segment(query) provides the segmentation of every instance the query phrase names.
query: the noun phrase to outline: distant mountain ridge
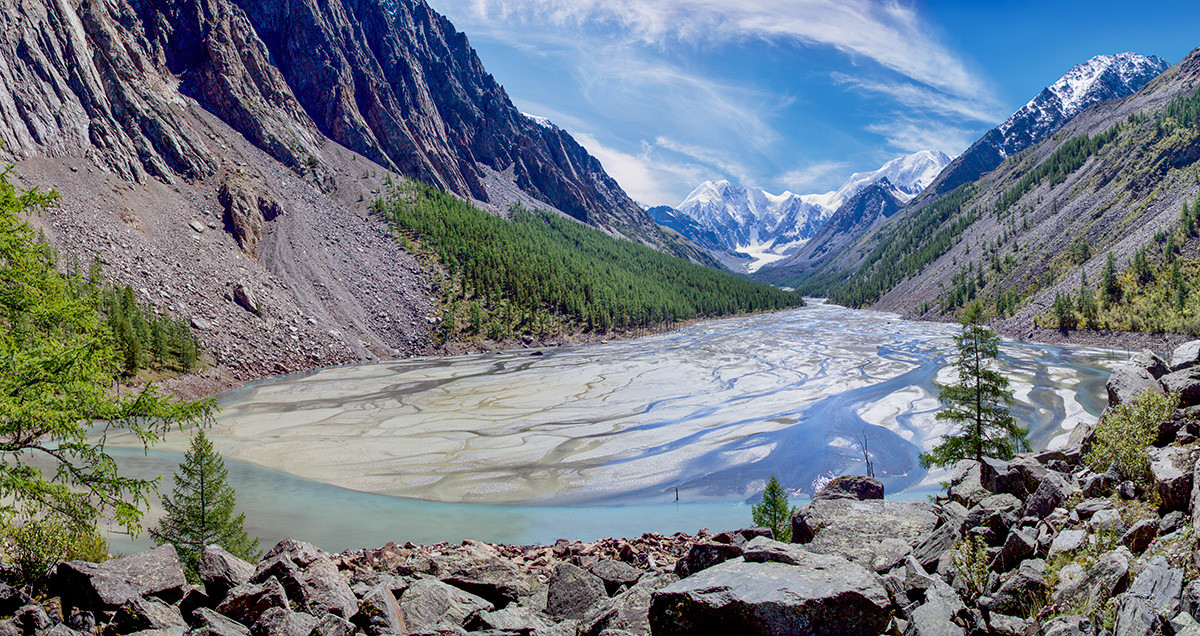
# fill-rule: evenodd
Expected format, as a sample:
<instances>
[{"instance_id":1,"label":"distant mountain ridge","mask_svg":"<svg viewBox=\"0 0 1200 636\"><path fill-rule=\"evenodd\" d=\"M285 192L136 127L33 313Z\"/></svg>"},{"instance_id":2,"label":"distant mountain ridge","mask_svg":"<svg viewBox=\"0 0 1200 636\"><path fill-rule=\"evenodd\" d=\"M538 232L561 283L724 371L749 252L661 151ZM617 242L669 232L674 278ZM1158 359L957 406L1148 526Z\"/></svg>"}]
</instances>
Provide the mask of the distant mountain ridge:
<instances>
[{"instance_id":1,"label":"distant mountain ridge","mask_svg":"<svg viewBox=\"0 0 1200 636\"><path fill-rule=\"evenodd\" d=\"M954 161L931 186L929 195L942 195L965 183L971 182L999 166L1003 160L1041 141L1060 128L1085 108L1095 103L1127 96L1136 92L1171 65L1157 56L1144 56L1130 52L1111 55L1099 55L1073 67L1062 77L1042 91L1001 124L987 133Z\"/></svg>"},{"instance_id":2,"label":"distant mountain ridge","mask_svg":"<svg viewBox=\"0 0 1200 636\"><path fill-rule=\"evenodd\" d=\"M869 185L884 180L896 198L905 203L926 187L951 160L939 151L922 151L891 160L875 171L854 173L837 189L821 194L797 194L786 192L776 195L760 189L743 187L726 181L704 181L675 208L691 222L680 221L676 215L661 211L651 216L659 223L676 230L697 244L712 251L710 233L720 240L720 248L731 254L740 253L748 255L751 260L744 264L745 271L753 272L793 251L816 234L830 217L845 203Z\"/></svg>"}]
</instances>

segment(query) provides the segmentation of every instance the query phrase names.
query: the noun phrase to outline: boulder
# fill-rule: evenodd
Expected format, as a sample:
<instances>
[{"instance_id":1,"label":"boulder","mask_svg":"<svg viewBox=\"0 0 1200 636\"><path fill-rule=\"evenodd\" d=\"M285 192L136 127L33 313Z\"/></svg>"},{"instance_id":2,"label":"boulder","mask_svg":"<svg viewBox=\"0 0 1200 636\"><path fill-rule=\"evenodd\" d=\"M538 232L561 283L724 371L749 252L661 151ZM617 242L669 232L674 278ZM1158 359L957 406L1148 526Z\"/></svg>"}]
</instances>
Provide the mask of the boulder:
<instances>
[{"instance_id":1,"label":"boulder","mask_svg":"<svg viewBox=\"0 0 1200 636\"><path fill-rule=\"evenodd\" d=\"M1010 532L1000 550L993 560L990 567L995 572L1007 572L1023 561L1034 556L1037 549L1036 535L1031 532L1017 529Z\"/></svg>"},{"instance_id":2,"label":"boulder","mask_svg":"<svg viewBox=\"0 0 1200 636\"><path fill-rule=\"evenodd\" d=\"M880 634L889 624L889 599L880 579L862 567L838 556L814 553L797 546L755 539L747 546L746 559L766 558L770 561L728 561L661 589L652 596L648 621L655 636L679 634Z\"/></svg>"},{"instance_id":3,"label":"boulder","mask_svg":"<svg viewBox=\"0 0 1200 636\"><path fill-rule=\"evenodd\" d=\"M1044 599L1045 560L1037 559L1028 559L1021 562L1017 569L1005 578L997 591L990 596L991 600L988 606L989 611L1005 614L1017 614L1034 605L1036 600Z\"/></svg>"},{"instance_id":4,"label":"boulder","mask_svg":"<svg viewBox=\"0 0 1200 636\"><path fill-rule=\"evenodd\" d=\"M421 579L409 586L400 599L399 606L404 618L404 624L410 632L428 632L460 629L464 627L482 613L494 610L494 605L484 599L437 580L429 579Z\"/></svg>"},{"instance_id":5,"label":"boulder","mask_svg":"<svg viewBox=\"0 0 1200 636\"><path fill-rule=\"evenodd\" d=\"M1151 447L1147 449L1150 456L1150 469L1155 488L1161 500L1160 508L1164 511L1187 510L1189 506L1193 487L1193 473L1196 461L1190 448L1186 447L1170 446L1161 448Z\"/></svg>"},{"instance_id":6,"label":"boulder","mask_svg":"<svg viewBox=\"0 0 1200 636\"><path fill-rule=\"evenodd\" d=\"M186 581L178 555L170 544L148 551L98 564L76 561L60 563L56 569L50 586L64 599L70 599L69 605L91 611L115 609L137 598L153 595L172 603L181 597Z\"/></svg>"},{"instance_id":7,"label":"boulder","mask_svg":"<svg viewBox=\"0 0 1200 636\"><path fill-rule=\"evenodd\" d=\"M1080 503L1075 507L1075 511L1081 519L1085 519L1089 518L1097 512L1108 509L1112 509L1114 505L1110 499L1095 498L1086 500Z\"/></svg>"},{"instance_id":8,"label":"boulder","mask_svg":"<svg viewBox=\"0 0 1200 636\"><path fill-rule=\"evenodd\" d=\"M982 486L980 463L973 460L962 460L957 463L954 471L951 475L947 492L952 501L956 502L967 508L972 508L985 498L993 494Z\"/></svg>"},{"instance_id":9,"label":"boulder","mask_svg":"<svg viewBox=\"0 0 1200 636\"><path fill-rule=\"evenodd\" d=\"M737 545L706 542L700 542L692 545L685 557L677 561L675 565L675 573L682 579L692 574L717 564L742 555L743 549Z\"/></svg>"},{"instance_id":10,"label":"boulder","mask_svg":"<svg viewBox=\"0 0 1200 636\"><path fill-rule=\"evenodd\" d=\"M1088 618L1083 616L1072 615L1070 616L1062 616L1054 618L1047 622L1043 627L1043 636L1093 636L1094 632L1092 623Z\"/></svg>"},{"instance_id":11,"label":"boulder","mask_svg":"<svg viewBox=\"0 0 1200 636\"><path fill-rule=\"evenodd\" d=\"M478 628L511 632L543 632L551 627L551 623L546 619L537 613L518 605L512 605L500 610L479 613L473 627Z\"/></svg>"},{"instance_id":12,"label":"boulder","mask_svg":"<svg viewBox=\"0 0 1200 636\"><path fill-rule=\"evenodd\" d=\"M953 636L965 634L963 626L959 623L963 622L962 615L966 613L966 608L957 593L941 579L934 579L934 585L926 591L924 602L909 614L910 629L908 633L920 636Z\"/></svg>"},{"instance_id":13,"label":"boulder","mask_svg":"<svg viewBox=\"0 0 1200 636\"><path fill-rule=\"evenodd\" d=\"M575 565L565 562L558 562L553 569L548 583L547 612L557 620L572 619L581 620L592 607L602 599L607 598L604 582L598 577Z\"/></svg>"},{"instance_id":14,"label":"boulder","mask_svg":"<svg viewBox=\"0 0 1200 636\"><path fill-rule=\"evenodd\" d=\"M307 613L295 612L283 608L275 607L264 612L255 623L251 629L252 636L308 636L317 625L317 619Z\"/></svg>"},{"instance_id":15,"label":"boulder","mask_svg":"<svg viewBox=\"0 0 1200 636\"><path fill-rule=\"evenodd\" d=\"M1149 350L1143 350L1132 355L1126 364L1145 369L1155 378L1159 378L1173 370L1178 370L1184 368L1184 365L1174 369L1174 364L1170 367L1160 356ZM1193 355L1200 355L1200 349L1196 349ZM1187 358L1186 350L1183 354L1182 358ZM1195 366L1194 362L1186 366ZM1174 361L1174 354L1171 359ZM1186 344L1180 347L1186 347Z\"/></svg>"},{"instance_id":16,"label":"boulder","mask_svg":"<svg viewBox=\"0 0 1200 636\"><path fill-rule=\"evenodd\" d=\"M358 610L351 620L366 636L381 636L387 634L404 634L408 632L404 615L398 602L388 586L381 584L371 589L360 601Z\"/></svg>"},{"instance_id":17,"label":"boulder","mask_svg":"<svg viewBox=\"0 0 1200 636\"><path fill-rule=\"evenodd\" d=\"M1135 555L1141 555L1158 535L1160 521L1156 516L1139 520L1122 535L1120 542L1128 548Z\"/></svg>"},{"instance_id":18,"label":"boulder","mask_svg":"<svg viewBox=\"0 0 1200 636\"><path fill-rule=\"evenodd\" d=\"M1088 615L1100 610L1108 599L1122 592L1128 583L1129 565L1133 558L1128 549L1122 547L1103 554L1086 572L1082 577L1063 586L1054 594L1053 603L1075 607L1086 608Z\"/></svg>"},{"instance_id":19,"label":"boulder","mask_svg":"<svg viewBox=\"0 0 1200 636\"><path fill-rule=\"evenodd\" d=\"M616 596L608 602L603 602L592 610L581 623L579 633L583 636L598 636L611 630L618 629L640 636L649 636L650 630L648 615L653 593L680 580L678 576L668 572L646 575L629 589Z\"/></svg>"},{"instance_id":20,"label":"boulder","mask_svg":"<svg viewBox=\"0 0 1200 636\"><path fill-rule=\"evenodd\" d=\"M962 524L952 524L944 523L932 532L926 535L917 541L910 556L912 557L925 568L931 570L936 568L940 559L953 548L955 541L960 535L959 529Z\"/></svg>"},{"instance_id":21,"label":"boulder","mask_svg":"<svg viewBox=\"0 0 1200 636\"><path fill-rule=\"evenodd\" d=\"M856 475L844 475L836 478L831 481L818 493L814 496L812 500L835 499L850 499L857 500L884 499L884 485L878 480L871 477Z\"/></svg>"},{"instance_id":22,"label":"boulder","mask_svg":"<svg viewBox=\"0 0 1200 636\"><path fill-rule=\"evenodd\" d=\"M1084 547L1088 536L1086 530L1076 529L1070 530L1063 530L1055 537L1050 547L1047 558L1053 559L1060 554L1067 554L1072 553Z\"/></svg>"},{"instance_id":23,"label":"boulder","mask_svg":"<svg viewBox=\"0 0 1200 636\"><path fill-rule=\"evenodd\" d=\"M262 310L256 295L249 286L240 282L233 287L233 298L236 303L248 311L252 313L261 315Z\"/></svg>"},{"instance_id":24,"label":"boulder","mask_svg":"<svg viewBox=\"0 0 1200 636\"><path fill-rule=\"evenodd\" d=\"M1121 365L1112 371L1106 383L1109 406L1115 406L1130 402L1137 396L1146 391L1164 392L1157 379L1146 369L1130 365ZM1163 380L1172 375L1168 374Z\"/></svg>"},{"instance_id":25,"label":"boulder","mask_svg":"<svg viewBox=\"0 0 1200 636\"><path fill-rule=\"evenodd\" d=\"M284 556L301 568L306 568L320 558L329 559L331 555L310 543L290 538L285 538L272 547L261 559L259 563L265 563L278 556Z\"/></svg>"},{"instance_id":26,"label":"boulder","mask_svg":"<svg viewBox=\"0 0 1200 636\"><path fill-rule=\"evenodd\" d=\"M1170 359L1170 369L1173 371L1179 371L1200 365L1200 340L1193 340L1180 345L1173 350Z\"/></svg>"},{"instance_id":27,"label":"boulder","mask_svg":"<svg viewBox=\"0 0 1200 636\"><path fill-rule=\"evenodd\" d=\"M1032 494L1026 499L1023 517L1043 518L1049 515L1053 510L1061 505L1069 497L1071 490L1070 485L1058 473L1047 471L1035 489L1031 489Z\"/></svg>"},{"instance_id":28,"label":"boulder","mask_svg":"<svg viewBox=\"0 0 1200 636\"><path fill-rule=\"evenodd\" d=\"M6 616L10 616L19 608L35 603L34 599L24 592L5 583L0 583L0 615Z\"/></svg>"},{"instance_id":29,"label":"boulder","mask_svg":"<svg viewBox=\"0 0 1200 636\"><path fill-rule=\"evenodd\" d=\"M502 607L532 593L532 588L519 569L511 561L499 557L485 544L472 544L467 550L451 553L435 561L433 574L444 582L483 598L497 606Z\"/></svg>"},{"instance_id":30,"label":"boulder","mask_svg":"<svg viewBox=\"0 0 1200 636\"><path fill-rule=\"evenodd\" d=\"M301 579L301 592L299 602L304 611L315 617L330 613L349 620L358 610L358 601L354 594L334 563L329 558L320 558L310 563Z\"/></svg>"},{"instance_id":31,"label":"boulder","mask_svg":"<svg viewBox=\"0 0 1200 636\"><path fill-rule=\"evenodd\" d=\"M1179 393L1180 407L1185 408L1200 404L1200 367L1190 367L1185 369L1167 374L1158 380L1163 390L1169 393Z\"/></svg>"},{"instance_id":32,"label":"boulder","mask_svg":"<svg viewBox=\"0 0 1200 636\"><path fill-rule=\"evenodd\" d=\"M357 627L351 622L339 616L332 614L326 614L316 622L316 624L312 629L309 636L353 636L357 631Z\"/></svg>"},{"instance_id":33,"label":"boulder","mask_svg":"<svg viewBox=\"0 0 1200 636\"><path fill-rule=\"evenodd\" d=\"M35 634L50 629L53 623L45 609L39 605L35 604L31 604L20 608L16 611L12 618L12 624L18 628L25 634Z\"/></svg>"},{"instance_id":34,"label":"boulder","mask_svg":"<svg viewBox=\"0 0 1200 636\"><path fill-rule=\"evenodd\" d=\"M1088 525L1092 532L1097 533L1107 533L1118 537L1124 534L1127 528L1118 511L1114 509L1107 509L1098 512L1089 520Z\"/></svg>"},{"instance_id":35,"label":"boulder","mask_svg":"<svg viewBox=\"0 0 1200 636\"><path fill-rule=\"evenodd\" d=\"M1023 476L1006 461L985 456L980 463L980 473L981 485L990 492L998 494L1008 494L1022 498L1026 493L1026 488Z\"/></svg>"},{"instance_id":36,"label":"boulder","mask_svg":"<svg viewBox=\"0 0 1200 636\"><path fill-rule=\"evenodd\" d=\"M186 627L186 622L178 609L159 600L150 598L136 598L124 604L116 610L106 630L107 635L126 634L146 630L154 630L167 629L174 627Z\"/></svg>"},{"instance_id":37,"label":"boulder","mask_svg":"<svg viewBox=\"0 0 1200 636\"><path fill-rule=\"evenodd\" d=\"M930 504L914 502L896 502L885 500L871 500L831 499L811 502L798 510L792 519L793 541L804 544L812 552L837 555L870 566L874 561L881 542L889 537L914 545L937 526L940 519Z\"/></svg>"},{"instance_id":38,"label":"boulder","mask_svg":"<svg viewBox=\"0 0 1200 636\"><path fill-rule=\"evenodd\" d=\"M219 546L215 545L208 545L203 548L197 569L199 577L205 588L206 593L214 603L219 603L224 599L227 592L233 588L248 582L255 571L254 565L231 554Z\"/></svg>"},{"instance_id":39,"label":"boulder","mask_svg":"<svg viewBox=\"0 0 1200 636\"><path fill-rule=\"evenodd\" d=\"M873 571L880 574L886 573L904 562L906 558L913 552L913 546L907 541L889 537L882 540L877 547L868 568Z\"/></svg>"},{"instance_id":40,"label":"boulder","mask_svg":"<svg viewBox=\"0 0 1200 636\"><path fill-rule=\"evenodd\" d=\"M202 607L195 610L191 616L193 628L197 630L202 629L207 630L207 634L211 636L248 636L249 628L209 608Z\"/></svg>"},{"instance_id":41,"label":"boulder","mask_svg":"<svg viewBox=\"0 0 1200 636\"><path fill-rule=\"evenodd\" d=\"M230 590L223 601L215 609L221 614L245 625L253 625L264 612L274 607L288 608L288 599L281 583L273 577L260 584L247 583Z\"/></svg>"},{"instance_id":42,"label":"boulder","mask_svg":"<svg viewBox=\"0 0 1200 636\"><path fill-rule=\"evenodd\" d=\"M634 585L641 575L641 571L623 562L610 559L602 559L586 567L588 571L602 580L610 596L623 586L628 587Z\"/></svg>"}]
</instances>

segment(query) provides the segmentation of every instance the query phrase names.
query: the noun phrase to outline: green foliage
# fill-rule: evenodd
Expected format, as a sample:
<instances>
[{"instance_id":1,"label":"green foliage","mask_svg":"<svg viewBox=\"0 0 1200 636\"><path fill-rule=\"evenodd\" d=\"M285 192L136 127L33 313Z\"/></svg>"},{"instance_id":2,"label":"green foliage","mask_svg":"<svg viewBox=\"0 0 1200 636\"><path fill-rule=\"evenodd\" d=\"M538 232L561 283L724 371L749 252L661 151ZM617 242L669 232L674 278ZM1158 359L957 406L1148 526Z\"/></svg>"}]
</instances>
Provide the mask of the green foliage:
<instances>
[{"instance_id":1,"label":"green foliage","mask_svg":"<svg viewBox=\"0 0 1200 636\"><path fill-rule=\"evenodd\" d=\"M935 202L922 208L890 225L883 232L878 243L858 270L842 284L831 286L828 295L831 302L852 307L862 307L873 303L898 283L917 273L956 244L965 229L980 218L978 210L972 209L964 213L961 208L976 194L974 184L967 184L956 189Z\"/></svg>"},{"instance_id":2,"label":"green foliage","mask_svg":"<svg viewBox=\"0 0 1200 636\"><path fill-rule=\"evenodd\" d=\"M1159 422L1170 419L1178 405L1179 400L1176 394L1166 395L1148 390L1135 397L1131 402L1119 405L1106 413L1097 425L1094 446L1085 459L1095 472L1103 472L1115 463L1122 478L1145 483L1150 480L1148 447L1157 439Z\"/></svg>"},{"instance_id":3,"label":"green foliage","mask_svg":"<svg viewBox=\"0 0 1200 636\"><path fill-rule=\"evenodd\" d=\"M802 306L802 297L669 256L631 241L615 239L595 229L543 211L529 211L514 205L508 220L485 213L466 202L427 185L405 181L373 205L376 211L384 215L397 233L427 248L452 279L442 286L446 308L468 312L461 320L443 318L443 324L461 330L445 337L504 337L514 334L540 334L555 325L571 330L603 332L669 324L681 320Z\"/></svg>"},{"instance_id":4,"label":"green foliage","mask_svg":"<svg viewBox=\"0 0 1200 636\"><path fill-rule=\"evenodd\" d=\"M4 534L8 544L8 552L26 584L35 586L44 581L56 564L68 560L79 560L91 562L101 562L108 559L108 540L91 525L64 525L60 519L41 517L31 519L6 529Z\"/></svg>"},{"instance_id":5,"label":"green foliage","mask_svg":"<svg viewBox=\"0 0 1200 636\"><path fill-rule=\"evenodd\" d=\"M1106 262L1102 275L1101 284L1101 290L1103 302L1107 305L1112 305L1120 301L1122 296L1122 290L1118 280L1115 259L1111 251L1107 253Z\"/></svg>"},{"instance_id":6,"label":"green foliage","mask_svg":"<svg viewBox=\"0 0 1200 636\"><path fill-rule=\"evenodd\" d=\"M985 593L987 589L987 582L990 571L991 556L988 552L987 545L979 535L964 535L957 538L952 549L952 563L958 575L964 583L967 594L965 599L969 602L973 602Z\"/></svg>"},{"instance_id":7,"label":"green foliage","mask_svg":"<svg viewBox=\"0 0 1200 636\"><path fill-rule=\"evenodd\" d=\"M764 491L761 502L752 505L752 517L755 526L771 528L776 541L790 542L792 537L791 521L797 509L789 505L788 494L773 474Z\"/></svg>"},{"instance_id":8,"label":"green foliage","mask_svg":"<svg viewBox=\"0 0 1200 636\"><path fill-rule=\"evenodd\" d=\"M1087 159L1115 139L1120 128L1119 124L1113 126L1106 131L1094 137L1090 137L1085 134L1075 137L1061 145L1058 149L1027 174L1014 186L998 198L996 205L997 214L1002 214L1030 191L1046 180L1053 187L1065 181L1068 176L1083 165Z\"/></svg>"},{"instance_id":9,"label":"green foliage","mask_svg":"<svg viewBox=\"0 0 1200 636\"><path fill-rule=\"evenodd\" d=\"M999 336L981 324L984 308L977 300L966 309L961 319L962 332L955 337L959 357L955 363L958 379L958 385L939 385L939 399L946 408L938 412L936 418L961 424L960 434L947 436L928 453L922 453L918 459L923 467L951 465L964 458L981 459L984 455L1007 460L1016 452L1028 448L1027 431L1016 423L1009 409L1013 399L1007 378L988 367L989 362L997 357Z\"/></svg>"},{"instance_id":10,"label":"green foliage","mask_svg":"<svg viewBox=\"0 0 1200 636\"><path fill-rule=\"evenodd\" d=\"M174 487L171 495L163 497L164 516L157 528L151 530L150 535L159 545L170 543L176 548L190 577L195 578L197 565L204 547L211 544L217 544L235 556L254 563L261 555L257 538L251 539L244 528L245 515L241 512L235 515L236 497L234 490L227 482L227 472L222 459L201 429L193 436L189 450L174 477Z\"/></svg>"},{"instance_id":11,"label":"green foliage","mask_svg":"<svg viewBox=\"0 0 1200 636\"><path fill-rule=\"evenodd\" d=\"M153 384L133 393L114 393L113 380L118 371L118 353L111 331L94 303L74 292L79 277L66 278L55 269L53 258L38 247L34 233L20 215L54 203L58 194L16 190L0 172L0 503L0 519L10 525L14 519L39 519L68 528L92 527L98 517L108 513L129 531L136 532L142 508L156 482L120 476L115 460L104 451L103 441L110 432L126 430L147 447L180 422L205 421L214 407L213 401L177 402L165 398ZM41 471L34 462L51 466Z\"/></svg>"},{"instance_id":12,"label":"green foliage","mask_svg":"<svg viewBox=\"0 0 1200 636\"><path fill-rule=\"evenodd\" d=\"M1075 327L1077 322L1074 306L1074 301L1070 294L1066 294L1056 293L1053 305L1053 311L1057 326L1062 329L1071 329Z\"/></svg>"}]
</instances>

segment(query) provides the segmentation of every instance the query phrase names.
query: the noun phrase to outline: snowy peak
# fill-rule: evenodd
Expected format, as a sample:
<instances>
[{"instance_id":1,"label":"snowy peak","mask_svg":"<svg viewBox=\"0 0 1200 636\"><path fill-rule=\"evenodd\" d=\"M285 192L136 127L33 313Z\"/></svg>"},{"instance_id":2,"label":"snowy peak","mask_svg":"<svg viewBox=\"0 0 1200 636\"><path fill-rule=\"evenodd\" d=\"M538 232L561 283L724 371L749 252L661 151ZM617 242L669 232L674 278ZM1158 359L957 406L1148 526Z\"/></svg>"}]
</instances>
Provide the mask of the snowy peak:
<instances>
[{"instance_id":1,"label":"snowy peak","mask_svg":"<svg viewBox=\"0 0 1200 636\"><path fill-rule=\"evenodd\" d=\"M749 254L754 261L746 268L751 272L765 263L776 260L793 251L818 232L824 223L845 203L870 185L879 182L901 202L907 202L928 185L951 160L943 152L923 151L893 159L874 171L855 173L837 189L826 193L797 195L789 191L773 194L760 189L743 187L724 180L702 182L677 206L677 210L691 219L699 227L719 238L727 250ZM676 220L671 227L696 241L700 239L695 229L685 228Z\"/></svg>"},{"instance_id":2,"label":"snowy peak","mask_svg":"<svg viewBox=\"0 0 1200 636\"><path fill-rule=\"evenodd\" d=\"M1059 128L1085 108L1094 103L1132 94L1170 66L1166 61L1156 56L1144 56L1130 52L1111 55L1099 55L1070 69L1065 75L1045 89L997 128L1004 139L1002 150L1005 156L1012 155L1035 143Z\"/></svg>"}]
</instances>

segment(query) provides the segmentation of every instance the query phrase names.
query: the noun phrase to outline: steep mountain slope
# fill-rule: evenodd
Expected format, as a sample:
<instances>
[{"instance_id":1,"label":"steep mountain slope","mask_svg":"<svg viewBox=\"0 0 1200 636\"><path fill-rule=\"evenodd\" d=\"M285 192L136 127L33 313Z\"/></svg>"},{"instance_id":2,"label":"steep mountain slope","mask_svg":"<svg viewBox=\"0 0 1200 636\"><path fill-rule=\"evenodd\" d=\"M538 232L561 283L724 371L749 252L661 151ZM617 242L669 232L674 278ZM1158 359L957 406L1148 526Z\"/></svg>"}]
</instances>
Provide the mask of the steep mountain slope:
<instances>
[{"instance_id":1,"label":"steep mountain slope","mask_svg":"<svg viewBox=\"0 0 1200 636\"><path fill-rule=\"evenodd\" d=\"M1043 140L1092 103L1127 96L1137 91L1169 66L1166 61L1156 56L1147 57L1128 52L1114 55L1100 55L1072 68L1061 78L1046 88L999 126L987 133L954 161L930 187L930 195L945 194L963 184L972 182L998 166L1005 159Z\"/></svg>"},{"instance_id":2,"label":"steep mountain slope","mask_svg":"<svg viewBox=\"0 0 1200 636\"><path fill-rule=\"evenodd\" d=\"M991 173L940 198L920 201L879 231L867 247L864 264L845 285L836 286L832 299L852 304L867 304L912 315L951 313L970 299L981 298L1007 320L1009 331L1028 330L1052 308L1055 296L1078 293L1084 281L1095 293L1110 253L1119 272L1144 247L1151 249L1151 264L1173 257L1168 242L1181 234L1181 206L1200 195L1200 58L1200 49L1125 99L1098 103L1080 113L1057 133L1008 160Z\"/></svg>"},{"instance_id":3,"label":"steep mountain slope","mask_svg":"<svg viewBox=\"0 0 1200 636\"><path fill-rule=\"evenodd\" d=\"M190 320L214 362L207 389L272 372L429 350L437 289L426 267L394 243L369 204L393 169L427 181L503 213L513 201L566 214L618 235L711 263L713 259L658 227L568 134L522 115L480 64L465 37L420 0L113 0L106 2L0 0L0 159L17 162L12 176L23 185L55 187L65 195L61 206L34 220L61 251L65 263L102 258L106 276L133 287L140 302Z\"/></svg>"},{"instance_id":4,"label":"steep mountain slope","mask_svg":"<svg viewBox=\"0 0 1200 636\"><path fill-rule=\"evenodd\" d=\"M912 216L911 211L923 208L948 196L958 188L973 183L999 166L1009 157L1055 133L1073 117L1090 105L1132 94L1162 72L1168 63L1155 56L1145 57L1131 52L1117 55L1101 55L1074 67L1064 76L1042 91L1001 125L990 131L946 167L929 186L909 203L910 209L897 214L889 224L869 226L867 233L836 238L836 249L825 249L815 244L807 245L793 259L779 263L776 270L764 275L764 280L795 286L806 293L824 295L841 283L864 263L880 240L876 233L887 230L888 225ZM910 222L922 226L922 231L932 231L928 225L940 223L944 211L937 209L938 219L917 218Z\"/></svg>"},{"instance_id":5,"label":"steep mountain slope","mask_svg":"<svg viewBox=\"0 0 1200 636\"><path fill-rule=\"evenodd\" d=\"M790 192L774 195L763 190L743 187L724 181L702 183L677 206L677 211L690 218L692 224L658 214L671 223L671 227L729 264L726 254L745 254L753 259L740 268L735 260L731 266L742 271L755 271L793 252L811 238L842 205L872 183L886 179L897 197L906 202L926 187L950 161L949 157L937 151L923 151L889 161L875 171L855 173L837 189L823 194L796 195ZM720 248L709 247L707 233L715 234L720 242Z\"/></svg>"},{"instance_id":6,"label":"steep mountain slope","mask_svg":"<svg viewBox=\"0 0 1200 636\"><path fill-rule=\"evenodd\" d=\"M760 271L756 278L764 282L785 283L804 273L812 270L830 256L842 250L857 238L875 229L902 209L911 195L892 186L886 177L866 186L842 205L810 239L794 254Z\"/></svg>"}]
</instances>

